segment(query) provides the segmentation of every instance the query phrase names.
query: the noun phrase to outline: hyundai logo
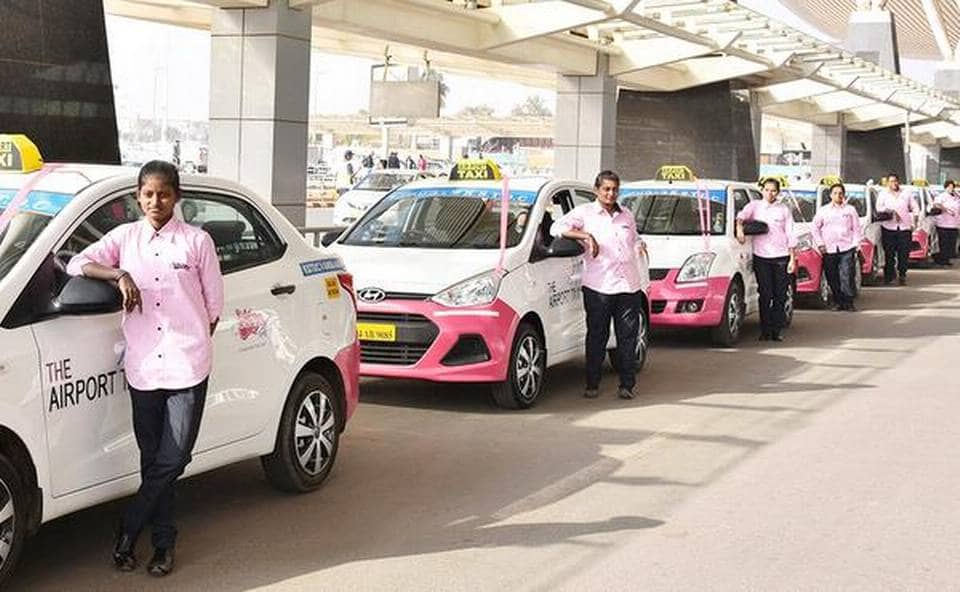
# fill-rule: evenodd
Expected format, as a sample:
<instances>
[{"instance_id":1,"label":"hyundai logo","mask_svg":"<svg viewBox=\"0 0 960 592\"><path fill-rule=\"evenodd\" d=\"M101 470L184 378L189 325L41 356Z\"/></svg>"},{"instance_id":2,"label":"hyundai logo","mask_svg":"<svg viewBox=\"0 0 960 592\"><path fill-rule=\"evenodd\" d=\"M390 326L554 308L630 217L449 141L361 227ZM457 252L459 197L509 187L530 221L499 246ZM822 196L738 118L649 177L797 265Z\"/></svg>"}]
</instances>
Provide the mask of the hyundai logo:
<instances>
[{"instance_id":1,"label":"hyundai logo","mask_svg":"<svg viewBox=\"0 0 960 592\"><path fill-rule=\"evenodd\" d=\"M366 288L359 290L358 295L359 299L368 303L377 303L385 300L386 294L384 290L377 288Z\"/></svg>"}]
</instances>

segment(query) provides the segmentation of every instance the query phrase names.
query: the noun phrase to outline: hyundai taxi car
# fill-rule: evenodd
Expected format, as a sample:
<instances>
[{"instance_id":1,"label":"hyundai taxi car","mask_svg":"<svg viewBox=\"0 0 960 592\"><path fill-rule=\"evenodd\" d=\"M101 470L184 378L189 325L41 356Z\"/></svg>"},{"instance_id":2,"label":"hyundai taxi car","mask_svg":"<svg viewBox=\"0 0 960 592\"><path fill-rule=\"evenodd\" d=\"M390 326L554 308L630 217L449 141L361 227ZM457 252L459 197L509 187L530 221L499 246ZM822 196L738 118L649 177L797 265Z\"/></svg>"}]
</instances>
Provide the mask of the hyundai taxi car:
<instances>
[{"instance_id":1,"label":"hyundai taxi car","mask_svg":"<svg viewBox=\"0 0 960 592\"><path fill-rule=\"evenodd\" d=\"M790 209L793 215L794 227L794 235L797 239L796 256L796 268L794 274L796 295L798 304L804 298L815 302L818 306L825 307L830 303L830 293L823 267L823 258L813 239L812 232L812 220L817 211L820 187L815 185L790 187L785 181L781 181L781 199Z\"/></svg>"},{"instance_id":2,"label":"hyundai taxi car","mask_svg":"<svg viewBox=\"0 0 960 592\"><path fill-rule=\"evenodd\" d=\"M912 235L911 249L909 257L911 263L921 264L928 263L931 257L939 252L939 244L935 221L936 217L928 214L929 209L933 206L935 195L925 180L914 180L912 184L903 186L903 190L912 192L916 199L920 211L915 217L915 223Z\"/></svg>"},{"instance_id":3,"label":"hyundai taxi car","mask_svg":"<svg viewBox=\"0 0 960 592\"><path fill-rule=\"evenodd\" d=\"M504 180L492 160L458 162L447 180L426 180L401 187L386 196L331 245L355 275L358 299L358 321L362 376L421 379L435 382L491 383L494 403L506 408L530 408L541 392L546 368L582 355L586 329L581 293L582 247L577 242L550 236L551 224L578 204L594 200L593 188L583 183L533 178ZM636 354L639 370L646 359L648 309L646 298Z\"/></svg>"},{"instance_id":4,"label":"hyundai taxi car","mask_svg":"<svg viewBox=\"0 0 960 592\"><path fill-rule=\"evenodd\" d=\"M56 517L134 492L139 484L139 459L122 361L124 353L119 294L114 284L65 274L65 265L72 256L120 224L137 221L141 214L135 195L138 170L116 166L44 164L36 147L24 136L0 136L0 369L4 387L0 393L0 584L12 571L26 534ZM268 480L284 491L306 491L318 487L333 467L342 430L357 405L359 360L352 281L339 256L310 247L279 211L238 184L205 176L184 176L176 216L209 232L215 244L225 284L225 310L214 335L214 360L202 425L188 474L194 474L245 459L260 457Z\"/></svg>"},{"instance_id":5,"label":"hyundai taxi car","mask_svg":"<svg viewBox=\"0 0 960 592\"><path fill-rule=\"evenodd\" d=\"M739 339L745 318L758 310L758 289L752 266L752 246L749 238L742 246L735 238L735 217L751 200L762 199L756 185L732 181L697 179L689 168L684 166L660 167L655 180L627 183L621 188L620 203L634 212L639 232L646 242L650 258L650 322L652 327L709 328L714 343L726 347L733 346ZM785 305L788 325L793 315L793 285Z\"/></svg>"},{"instance_id":6,"label":"hyundai taxi car","mask_svg":"<svg viewBox=\"0 0 960 592\"><path fill-rule=\"evenodd\" d=\"M335 226L348 226L354 222L375 203L385 195L397 187L411 182L430 177L425 173L417 170L397 169L372 170L350 189L337 199L334 207L333 222Z\"/></svg>"}]
</instances>

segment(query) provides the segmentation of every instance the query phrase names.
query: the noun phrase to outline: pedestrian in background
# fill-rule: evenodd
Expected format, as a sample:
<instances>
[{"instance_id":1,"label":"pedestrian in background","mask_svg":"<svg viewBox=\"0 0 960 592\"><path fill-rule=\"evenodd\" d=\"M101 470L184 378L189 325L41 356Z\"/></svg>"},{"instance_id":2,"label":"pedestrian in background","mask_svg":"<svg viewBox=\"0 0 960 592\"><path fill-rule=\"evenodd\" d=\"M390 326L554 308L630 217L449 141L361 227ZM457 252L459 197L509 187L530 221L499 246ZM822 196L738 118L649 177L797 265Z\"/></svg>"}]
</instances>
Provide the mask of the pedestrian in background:
<instances>
[{"instance_id":1,"label":"pedestrian in background","mask_svg":"<svg viewBox=\"0 0 960 592\"><path fill-rule=\"evenodd\" d=\"M956 192L956 183L952 180L947 180L944 186L945 190L936 197L934 203L943 211L935 217L939 246L939 251L934 257L935 263L942 266L952 266L951 260L957 256L957 247L958 227L960 227L960 197Z\"/></svg>"},{"instance_id":2,"label":"pedestrian in background","mask_svg":"<svg viewBox=\"0 0 960 592\"><path fill-rule=\"evenodd\" d=\"M854 300L857 294L855 279L855 265L859 265L857 254L861 234L859 215L854 207L846 203L845 186L841 183L835 183L829 189L831 202L817 211L812 221L812 233L815 241L823 256L824 271L831 290L834 308L845 311L855 311Z\"/></svg>"},{"instance_id":3,"label":"pedestrian in background","mask_svg":"<svg viewBox=\"0 0 960 592\"><path fill-rule=\"evenodd\" d=\"M786 324L785 309L790 282L790 275L795 271L795 250L797 240L793 233L793 217L789 207L778 200L781 188L779 180L770 178L763 181L762 186L763 199L751 201L737 216L736 238L741 244L745 243L744 222L757 221L765 223L768 229L768 233L752 236L753 266L758 286L761 329L760 341L783 341L782 332Z\"/></svg>"},{"instance_id":4,"label":"pedestrian in background","mask_svg":"<svg viewBox=\"0 0 960 592\"><path fill-rule=\"evenodd\" d=\"M919 206L911 191L901 189L899 174L890 172L887 177L887 187L881 191L877 201L877 213L892 213L892 218L881 222L882 244L885 256L884 275L884 285L890 285L897 276L900 285L905 285L912 241L913 215L919 214Z\"/></svg>"},{"instance_id":5,"label":"pedestrian in background","mask_svg":"<svg viewBox=\"0 0 960 592\"><path fill-rule=\"evenodd\" d=\"M582 291L587 323L586 348L586 398L597 398L602 368L608 344L611 320L616 334L619 380L618 397L625 399L635 398L636 351L638 343L642 302L642 283L639 258L646 248L638 238L635 218L631 212L618 204L620 179L614 171L604 170L595 179L596 199L592 202L578 206L555 222L551 228L551 235L583 242L586 249L582 278Z\"/></svg>"},{"instance_id":6,"label":"pedestrian in background","mask_svg":"<svg viewBox=\"0 0 960 592\"><path fill-rule=\"evenodd\" d=\"M113 560L117 570L130 571L136 568L135 544L142 530L151 524L154 555L148 565L149 574L162 577L172 572L177 531L174 522L174 485L189 463L203 414L212 358L212 339L223 305L223 282L214 243L207 233L173 217L175 207L181 196L178 169L168 162L150 161L141 168L138 179L137 201L144 214L143 220L119 226L72 258L67 267L68 274L118 282L123 299L124 368L131 400L134 433L140 453L141 486L125 510L114 547Z\"/></svg>"},{"instance_id":7,"label":"pedestrian in background","mask_svg":"<svg viewBox=\"0 0 960 592\"><path fill-rule=\"evenodd\" d=\"M336 178L336 186L338 197L347 192L354 184L356 173L356 168L353 161L353 154L352 150L346 150L343 161L338 168Z\"/></svg>"}]
</instances>

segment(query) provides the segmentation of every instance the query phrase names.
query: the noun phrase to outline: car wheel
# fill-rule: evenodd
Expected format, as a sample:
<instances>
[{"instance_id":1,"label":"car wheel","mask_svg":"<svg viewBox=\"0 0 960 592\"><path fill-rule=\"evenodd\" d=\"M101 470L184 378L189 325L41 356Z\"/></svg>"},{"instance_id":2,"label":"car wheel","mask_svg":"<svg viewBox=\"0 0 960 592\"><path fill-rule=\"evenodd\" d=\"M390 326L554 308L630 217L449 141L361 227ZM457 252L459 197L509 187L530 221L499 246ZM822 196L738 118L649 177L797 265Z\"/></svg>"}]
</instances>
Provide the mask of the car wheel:
<instances>
[{"instance_id":1,"label":"car wheel","mask_svg":"<svg viewBox=\"0 0 960 592\"><path fill-rule=\"evenodd\" d=\"M857 255L855 260L854 267L854 297L858 296L861 292L863 285L862 265L862 261L859 255Z\"/></svg>"},{"instance_id":2,"label":"car wheel","mask_svg":"<svg viewBox=\"0 0 960 592\"><path fill-rule=\"evenodd\" d=\"M743 288L739 281L735 280L729 286L724 305L724 315L720 324L711 330L712 341L717 345L724 347L733 347L739 339L745 314L745 305Z\"/></svg>"},{"instance_id":3,"label":"car wheel","mask_svg":"<svg viewBox=\"0 0 960 592\"><path fill-rule=\"evenodd\" d=\"M644 367L648 356L649 336L649 327L648 314L645 310L641 310L640 319L640 323L635 360L635 369L636 373L640 373ZM608 351L608 358L614 370L619 370L617 348L613 348Z\"/></svg>"},{"instance_id":4,"label":"car wheel","mask_svg":"<svg viewBox=\"0 0 960 592\"><path fill-rule=\"evenodd\" d=\"M0 454L0 589L4 586L13 571L24 543L26 527L27 507L27 496L18 473L8 459Z\"/></svg>"},{"instance_id":5,"label":"car wheel","mask_svg":"<svg viewBox=\"0 0 960 592\"><path fill-rule=\"evenodd\" d=\"M342 394L321 375L314 373L305 373L297 379L286 401L280 422L274 452L261 458L264 472L273 486L282 491L298 493L311 491L319 487L329 474L334 464L339 445L339 435L344 424Z\"/></svg>"},{"instance_id":6,"label":"car wheel","mask_svg":"<svg viewBox=\"0 0 960 592\"><path fill-rule=\"evenodd\" d=\"M508 409L525 409L532 406L542 389L546 366L546 349L540 333L529 323L522 323L518 328L512 345L507 380L492 386L492 397L497 406Z\"/></svg>"},{"instance_id":7,"label":"car wheel","mask_svg":"<svg viewBox=\"0 0 960 592\"><path fill-rule=\"evenodd\" d=\"M869 282L872 285L878 285L882 283L883 265L883 259L881 256L879 247L874 247L874 251L872 257L872 267Z\"/></svg>"},{"instance_id":8,"label":"car wheel","mask_svg":"<svg viewBox=\"0 0 960 592\"><path fill-rule=\"evenodd\" d=\"M796 302L796 278L791 276L788 280L787 292L784 304L784 327L790 327L793 320Z\"/></svg>"},{"instance_id":9,"label":"car wheel","mask_svg":"<svg viewBox=\"0 0 960 592\"><path fill-rule=\"evenodd\" d=\"M826 277L825 271L821 271L820 282L817 293L816 299L816 303L819 308L824 309L828 308L832 301L832 291Z\"/></svg>"}]
</instances>

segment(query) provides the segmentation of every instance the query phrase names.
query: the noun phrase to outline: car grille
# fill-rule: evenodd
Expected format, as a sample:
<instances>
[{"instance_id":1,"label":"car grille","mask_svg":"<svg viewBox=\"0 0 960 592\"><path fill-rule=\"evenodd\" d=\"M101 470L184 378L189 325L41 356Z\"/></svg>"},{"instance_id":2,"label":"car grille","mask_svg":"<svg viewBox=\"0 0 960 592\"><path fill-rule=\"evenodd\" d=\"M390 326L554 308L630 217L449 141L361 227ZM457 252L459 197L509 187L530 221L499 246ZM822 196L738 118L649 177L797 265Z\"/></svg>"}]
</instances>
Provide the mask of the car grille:
<instances>
[{"instance_id":1,"label":"car grille","mask_svg":"<svg viewBox=\"0 0 960 592\"><path fill-rule=\"evenodd\" d=\"M361 362L373 364L398 365L413 365L420 361L439 334L439 328L432 322L422 315L404 314L360 312L357 317L358 322L387 323L396 325L396 342L360 341L361 353Z\"/></svg>"},{"instance_id":2,"label":"car grille","mask_svg":"<svg viewBox=\"0 0 960 592\"><path fill-rule=\"evenodd\" d=\"M419 300L426 300L430 298L430 294L415 293L397 292L386 292L385 299L388 300L408 300L412 301Z\"/></svg>"},{"instance_id":3,"label":"car grille","mask_svg":"<svg viewBox=\"0 0 960 592\"><path fill-rule=\"evenodd\" d=\"M650 268L649 271L649 276L651 281L657 281L666 279L670 271L670 268Z\"/></svg>"},{"instance_id":4,"label":"car grille","mask_svg":"<svg viewBox=\"0 0 960 592\"><path fill-rule=\"evenodd\" d=\"M651 312L654 314L659 314L663 313L666 308L667 302L666 300L653 300L651 303Z\"/></svg>"}]
</instances>

